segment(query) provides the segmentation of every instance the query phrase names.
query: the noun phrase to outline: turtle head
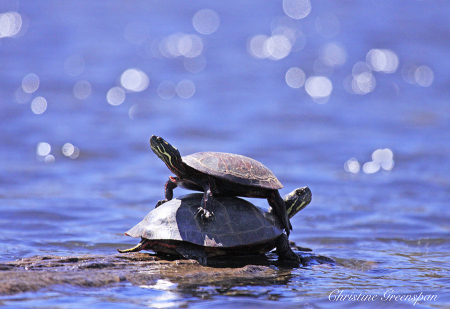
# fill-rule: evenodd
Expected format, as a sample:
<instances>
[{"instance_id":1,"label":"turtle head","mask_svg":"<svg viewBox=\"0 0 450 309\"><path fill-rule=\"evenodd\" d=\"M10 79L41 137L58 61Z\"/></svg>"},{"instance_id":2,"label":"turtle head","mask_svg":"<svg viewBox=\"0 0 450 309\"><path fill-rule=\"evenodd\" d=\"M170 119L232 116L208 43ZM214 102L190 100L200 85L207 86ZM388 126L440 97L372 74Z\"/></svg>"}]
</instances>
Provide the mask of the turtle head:
<instances>
[{"instance_id":1,"label":"turtle head","mask_svg":"<svg viewBox=\"0 0 450 309\"><path fill-rule=\"evenodd\" d=\"M178 149L173 146L160 137L153 135L150 139L150 145L152 150L166 165L174 174L178 176L183 174L185 170L180 153L179 153Z\"/></svg>"},{"instance_id":2,"label":"turtle head","mask_svg":"<svg viewBox=\"0 0 450 309\"><path fill-rule=\"evenodd\" d=\"M311 190L307 187L301 187L303 188L299 188L284 196L285 206L286 204L286 209L289 219L291 218L301 210L304 208L311 202L312 196Z\"/></svg>"}]
</instances>

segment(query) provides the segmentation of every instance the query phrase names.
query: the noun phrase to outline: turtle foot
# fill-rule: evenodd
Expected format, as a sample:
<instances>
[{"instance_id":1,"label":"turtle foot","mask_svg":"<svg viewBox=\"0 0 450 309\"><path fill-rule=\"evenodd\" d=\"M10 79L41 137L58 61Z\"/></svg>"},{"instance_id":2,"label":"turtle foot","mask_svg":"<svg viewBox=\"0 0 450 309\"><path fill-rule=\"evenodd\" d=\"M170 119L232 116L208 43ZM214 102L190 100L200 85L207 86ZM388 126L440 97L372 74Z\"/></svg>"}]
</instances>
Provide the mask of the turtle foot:
<instances>
[{"instance_id":1,"label":"turtle foot","mask_svg":"<svg viewBox=\"0 0 450 309\"><path fill-rule=\"evenodd\" d=\"M159 200L156 204L155 208L156 208L169 201L166 199L163 200Z\"/></svg>"},{"instance_id":2,"label":"turtle foot","mask_svg":"<svg viewBox=\"0 0 450 309\"><path fill-rule=\"evenodd\" d=\"M199 207L195 213L194 216L194 218L200 217L203 221L206 221L214 219L214 213L209 211L206 209L202 207Z\"/></svg>"}]
</instances>

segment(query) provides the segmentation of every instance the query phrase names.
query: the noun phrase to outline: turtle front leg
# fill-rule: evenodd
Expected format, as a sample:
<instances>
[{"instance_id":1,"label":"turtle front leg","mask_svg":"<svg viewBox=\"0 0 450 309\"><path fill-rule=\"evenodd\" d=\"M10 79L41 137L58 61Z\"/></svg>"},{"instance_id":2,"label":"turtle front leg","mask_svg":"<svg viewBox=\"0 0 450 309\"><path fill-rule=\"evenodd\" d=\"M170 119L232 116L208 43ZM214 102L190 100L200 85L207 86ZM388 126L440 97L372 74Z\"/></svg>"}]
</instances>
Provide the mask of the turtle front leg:
<instances>
[{"instance_id":1,"label":"turtle front leg","mask_svg":"<svg viewBox=\"0 0 450 309\"><path fill-rule=\"evenodd\" d=\"M208 221L214 217L214 212L207 210L212 208L213 198L210 188L208 188L204 193L204 195L202 201L202 206L199 207L196 212L194 216L195 217L196 217L200 216L204 221Z\"/></svg>"},{"instance_id":2,"label":"turtle front leg","mask_svg":"<svg viewBox=\"0 0 450 309\"><path fill-rule=\"evenodd\" d=\"M177 184L178 178L170 176L168 181L166 182L165 187L165 199L163 200L158 201L155 207L156 208L160 206L164 203L171 200L173 197L173 188L174 190L177 186Z\"/></svg>"},{"instance_id":3,"label":"turtle front leg","mask_svg":"<svg viewBox=\"0 0 450 309\"><path fill-rule=\"evenodd\" d=\"M284 200L281 197L278 191L279 190L274 190L272 194L268 199L269 204L273 209L280 220L285 230L288 237L289 237L290 231L292 227L289 221L288 217Z\"/></svg>"}]
</instances>

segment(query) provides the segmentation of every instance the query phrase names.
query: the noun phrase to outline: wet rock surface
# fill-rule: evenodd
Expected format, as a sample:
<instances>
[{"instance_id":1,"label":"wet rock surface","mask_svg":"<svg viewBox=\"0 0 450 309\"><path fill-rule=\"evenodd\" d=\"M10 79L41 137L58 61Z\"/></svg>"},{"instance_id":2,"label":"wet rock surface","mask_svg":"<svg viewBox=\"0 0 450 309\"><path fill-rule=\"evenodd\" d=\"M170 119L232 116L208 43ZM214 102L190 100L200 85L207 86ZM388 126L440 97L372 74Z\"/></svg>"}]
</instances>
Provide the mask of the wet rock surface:
<instances>
[{"instance_id":1,"label":"wet rock surface","mask_svg":"<svg viewBox=\"0 0 450 309\"><path fill-rule=\"evenodd\" d=\"M70 285L84 287L98 287L126 281L136 285L146 285L154 283L159 279L167 279L181 286L234 284L238 282L242 284L273 284L286 282L290 279L292 268L300 265L288 265L279 263L263 257L248 257L230 260L214 260L206 267L193 260L181 260L144 253L133 253L129 254L118 254L106 256L88 255L65 257L49 255L26 258L14 261L0 263L0 294L15 294L25 292L34 291L54 285ZM300 254L306 267L322 264L329 265L336 265L332 259L314 255L310 253Z\"/></svg>"}]
</instances>

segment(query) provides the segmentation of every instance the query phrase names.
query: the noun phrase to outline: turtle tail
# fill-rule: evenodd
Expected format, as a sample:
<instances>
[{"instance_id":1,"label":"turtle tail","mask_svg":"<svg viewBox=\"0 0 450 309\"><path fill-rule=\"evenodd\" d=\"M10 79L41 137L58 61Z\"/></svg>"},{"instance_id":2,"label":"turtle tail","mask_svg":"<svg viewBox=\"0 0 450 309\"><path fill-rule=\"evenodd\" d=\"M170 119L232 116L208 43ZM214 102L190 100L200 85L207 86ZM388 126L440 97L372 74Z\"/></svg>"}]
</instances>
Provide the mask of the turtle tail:
<instances>
[{"instance_id":1,"label":"turtle tail","mask_svg":"<svg viewBox=\"0 0 450 309\"><path fill-rule=\"evenodd\" d=\"M145 239L142 239L140 243L134 247L127 249L122 250L118 249L117 249L119 253L123 253L138 252L144 249Z\"/></svg>"}]
</instances>

